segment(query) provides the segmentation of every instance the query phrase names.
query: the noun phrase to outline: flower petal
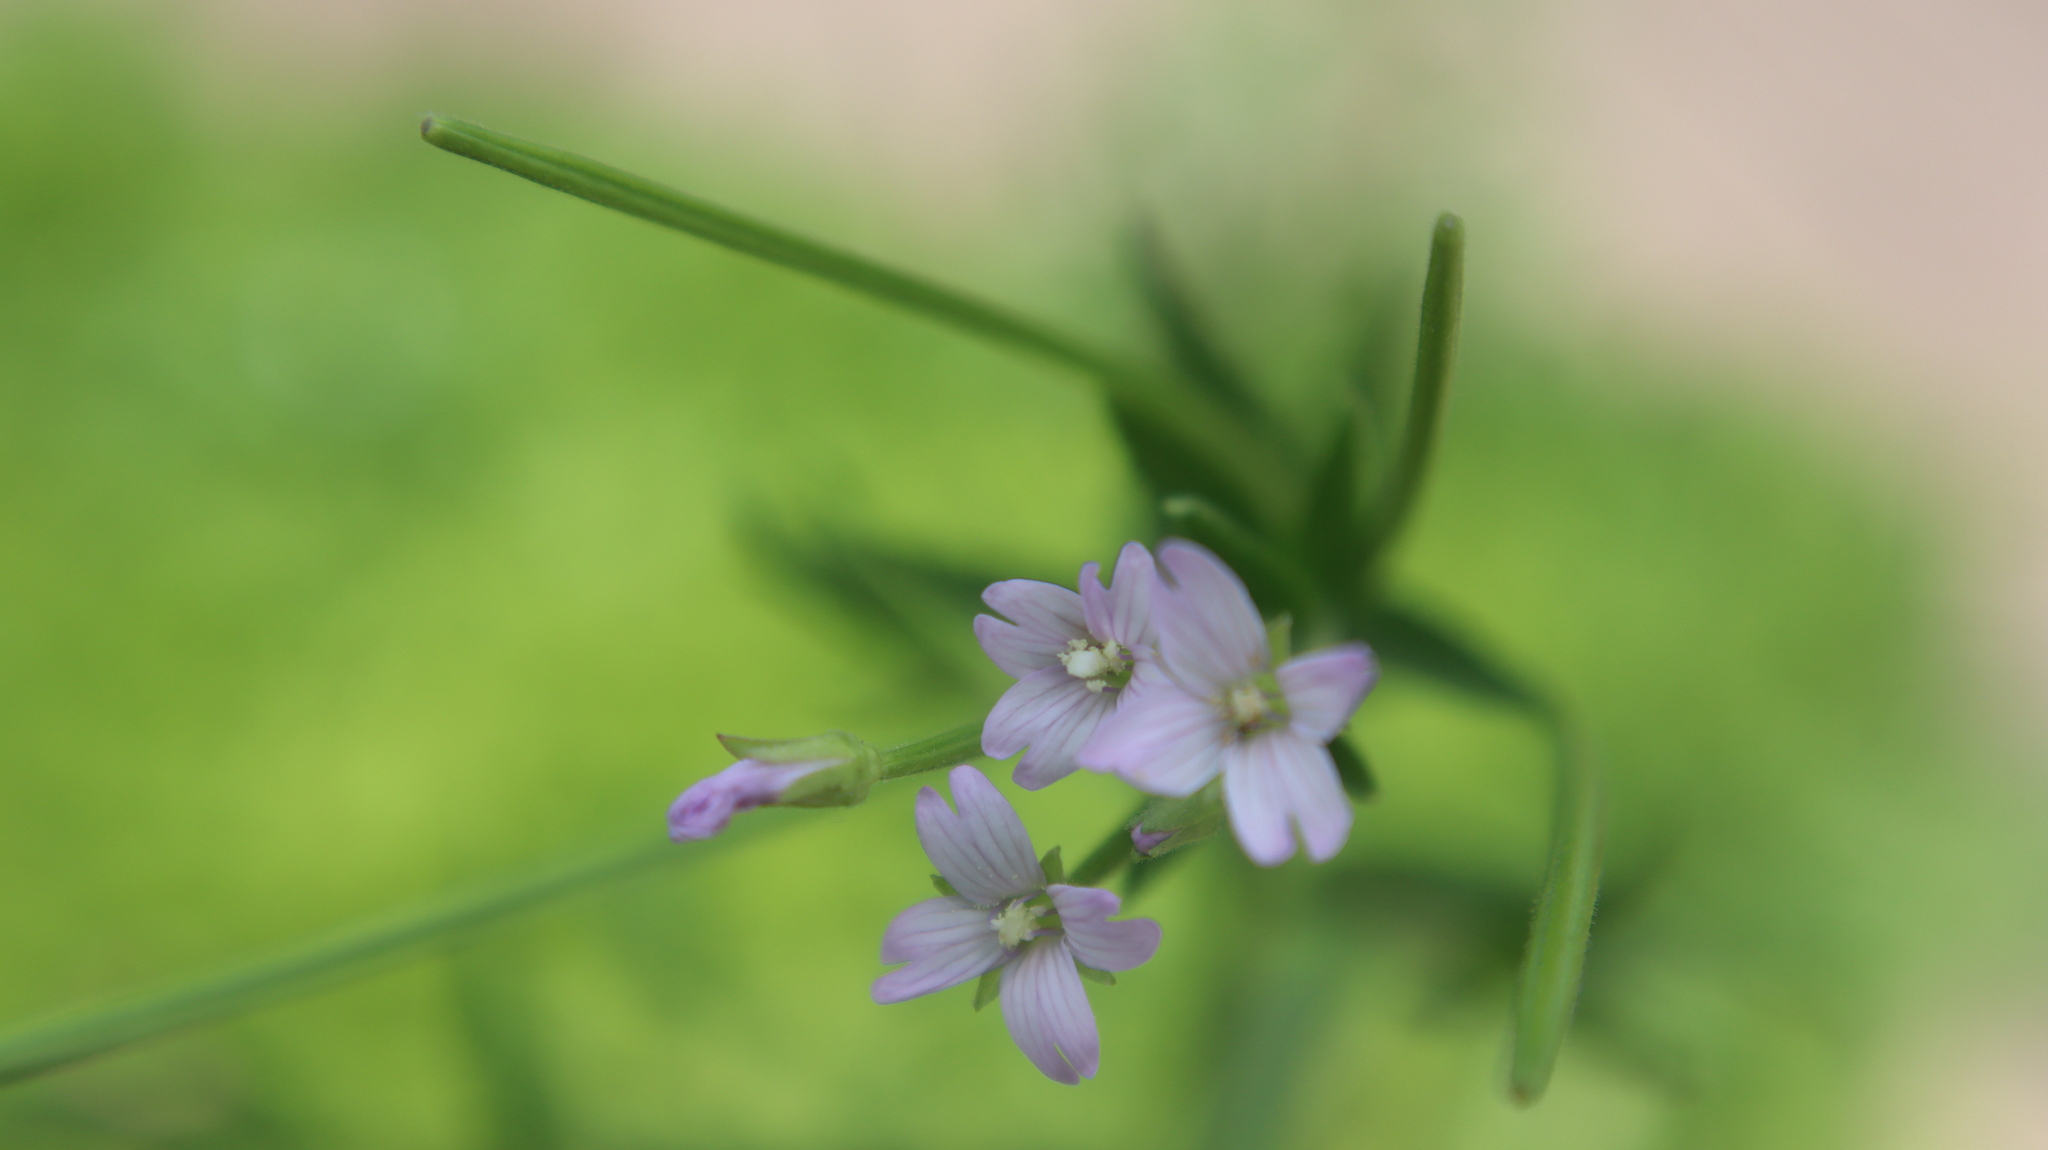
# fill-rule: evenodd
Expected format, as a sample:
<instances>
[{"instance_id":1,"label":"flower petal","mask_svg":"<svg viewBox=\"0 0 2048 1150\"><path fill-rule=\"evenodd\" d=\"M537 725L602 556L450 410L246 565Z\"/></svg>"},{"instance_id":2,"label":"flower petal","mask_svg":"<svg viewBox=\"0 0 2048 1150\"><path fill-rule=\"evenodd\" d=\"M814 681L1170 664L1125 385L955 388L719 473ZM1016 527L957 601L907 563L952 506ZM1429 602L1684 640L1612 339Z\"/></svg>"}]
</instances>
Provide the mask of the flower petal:
<instances>
[{"instance_id":1,"label":"flower petal","mask_svg":"<svg viewBox=\"0 0 2048 1150\"><path fill-rule=\"evenodd\" d=\"M1293 730L1326 744L1342 730L1376 681L1379 668L1372 651L1363 644L1354 643L1306 653L1280 666L1274 673L1288 702Z\"/></svg>"},{"instance_id":2,"label":"flower petal","mask_svg":"<svg viewBox=\"0 0 2048 1150\"><path fill-rule=\"evenodd\" d=\"M1150 960L1158 949L1163 933L1155 920L1140 918L1115 922L1105 921L1120 910L1119 896L1105 889L1055 884L1047 890L1060 916L1067 946L1078 962L1095 969L1109 971L1130 970Z\"/></svg>"},{"instance_id":3,"label":"flower petal","mask_svg":"<svg viewBox=\"0 0 2048 1150\"><path fill-rule=\"evenodd\" d=\"M1116 709L1116 693L1088 690L1085 681L1070 676L1063 667L1055 666L1036 672L1011 687L1000 699L983 726L983 752L994 758L1006 758L1029 746L1012 776L1025 789L1038 790L1066 776L1079 767L1075 757L1101 721Z\"/></svg>"},{"instance_id":4,"label":"flower petal","mask_svg":"<svg viewBox=\"0 0 2048 1150\"><path fill-rule=\"evenodd\" d=\"M1170 540L1161 547L1159 559L1173 583L1162 580L1155 586L1154 618L1159 635L1159 658L1169 675L1195 695L1212 696L1268 668L1270 649L1263 622L1242 582L1223 562L1201 546L1179 540Z\"/></svg>"},{"instance_id":5,"label":"flower petal","mask_svg":"<svg viewBox=\"0 0 2048 1150\"><path fill-rule=\"evenodd\" d=\"M1120 552L1110 586L1106 591L1099 581L1097 564L1083 566L1079 584L1087 627L1093 638L1113 640L1128 650L1149 653L1156 644L1156 635L1151 616L1151 601L1157 577L1153 558L1143 545L1134 541L1126 543Z\"/></svg>"},{"instance_id":6,"label":"flower petal","mask_svg":"<svg viewBox=\"0 0 2048 1150\"><path fill-rule=\"evenodd\" d=\"M1005 1021L1016 1044L1047 1077L1071 1086L1082 1077L1094 1077L1099 1065L1099 1038L1094 1017L1069 949L1058 937L1045 937L1032 942L1003 971L1000 996Z\"/></svg>"},{"instance_id":7,"label":"flower petal","mask_svg":"<svg viewBox=\"0 0 2048 1150\"><path fill-rule=\"evenodd\" d=\"M1007 672L1019 678L1054 661L1070 639L1089 639L1081 595L1063 587L1041 581L1018 579L991 584L981 595L985 603L1010 621L996 619L977 616L976 631L987 655Z\"/></svg>"},{"instance_id":8,"label":"flower petal","mask_svg":"<svg viewBox=\"0 0 2048 1150\"><path fill-rule=\"evenodd\" d=\"M1092 738L1081 748L1077 761L1091 769L1114 772L1138 789L1159 795L1185 796L1199 789L1217 774L1227 721L1213 706L1184 692L1178 685L1141 667L1114 712L1098 724Z\"/></svg>"},{"instance_id":9,"label":"flower petal","mask_svg":"<svg viewBox=\"0 0 2048 1150\"><path fill-rule=\"evenodd\" d=\"M916 822L919 838L928 856L956 891L979 906L992 907L1006 899L1043 889L1044 876L1020 819L995 786L971 766L958 766L949 775L958 814L930 786L921 790L916 801Z\"/></svg>"},{"instance_id":10,"label":"flower petal","mask_svg":"<svg viewBox=\"0 0 2048 1150\"><path fill-rule=\"evenodd\" d=\"M990 615L976 615L974 622L975 635L985 653L1006 674L1020 679L1040 669L1061 666L1057 655L1067 649L1065 641L1048 639Z\"/></svg>"},{"instance_id":11,"label":"flower petal","mask_svg":"<svg viewBox=\"0 0 2048 1150\"><path fill-rule=\"evenodd\" d=\"M776 802L789 785L815 771L840 764L843 760L834 759L810 762L769 764L753 759L744 759L691 785L671 804L667 815L671 840L681 842L708 839L722 832L735 814Z\"/></svg>"},{"instance_id":12,"label":"flower petal","mask_svg":"<svg viewBox=\"0 0 2048 1150\"><path fill-rule=\"evenodd\" d=\"M1295 826L1299 828L1311 859L1320 863L1336 854L1348 837L1354 814L1325 746L1288 728L1264 733L1229 748L1224 752L1224 797L1232 828L1247 856L1260 865L1274 867L1295 853Z\"/></svg>"},{"instance_id":13,"label":"flower petal","mask_svg":"<svg viewBox=\"0 0 2048 1150\"><path fill-rule=\"evenodd\" d=\"M881 960L885 963L909 962L908 966L885 973L874 982L870 995L878 1003L895 1003L942 990L978 977L1008 958L990 924L989 911L957 896L925 900L896 915L885 931L881 947Z\"/></svg>"}]
</instances>

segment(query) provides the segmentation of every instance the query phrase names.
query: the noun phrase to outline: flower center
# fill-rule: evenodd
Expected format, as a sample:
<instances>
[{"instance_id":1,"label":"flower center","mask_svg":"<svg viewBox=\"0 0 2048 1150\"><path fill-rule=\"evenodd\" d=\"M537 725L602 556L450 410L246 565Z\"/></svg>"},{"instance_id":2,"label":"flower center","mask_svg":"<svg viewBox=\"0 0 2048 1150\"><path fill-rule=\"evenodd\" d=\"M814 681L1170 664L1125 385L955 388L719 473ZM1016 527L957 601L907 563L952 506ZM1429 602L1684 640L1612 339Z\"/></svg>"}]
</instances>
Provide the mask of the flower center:
<instances>
[{"instance_id":1,"label":"flower center","mask_svg":"<svg viewBox=\"0 0 2048 1150\"><path fill-rule=\"evenodd\" d=\"M1236 729L1239 737L1247 737L1280 724L1287 718L1287 709L1284 699L1277 689L1277 682L1269 684L1260 680L1252 680L1232 686L1219 701L1221 709Z\"/></svg>"},{"instance_id":2,"label":"flower center","mask_svg":"<svg viewBox=\"0 0 2048 1150\"><path fill-rule=\"evenodd\" d=\"M997 933L1000 944L1006 949L1014 950L1032 937L1038 930L1038 917L1048 912L1048 908L1030 906L1030 895L1012 901L991 918L990 927Z\"/></svg>"},{"instance_id":3,"label":"flower center","mask_svg":"<svg viewBox=\"0 0 2048 1150\"><path fill-rule=\"evenodd\" d=\"M1131 654L1112 639L1094 643L1080 639L1068 640L1067 649L1057 656L1071 677L1083 680L1088 690L1095 692L1122 687L1128 683L1131 671Z\"/></svg>"}]
</instances>

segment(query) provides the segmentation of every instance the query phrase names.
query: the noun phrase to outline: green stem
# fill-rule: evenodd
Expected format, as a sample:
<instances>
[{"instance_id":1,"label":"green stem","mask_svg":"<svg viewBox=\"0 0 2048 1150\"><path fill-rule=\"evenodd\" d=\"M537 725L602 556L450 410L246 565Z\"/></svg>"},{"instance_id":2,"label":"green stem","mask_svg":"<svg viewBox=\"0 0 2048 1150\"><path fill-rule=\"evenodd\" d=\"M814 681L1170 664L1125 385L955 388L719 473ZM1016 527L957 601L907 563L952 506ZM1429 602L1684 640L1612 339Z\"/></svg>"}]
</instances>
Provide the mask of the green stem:
<instances>
[{"instance_id":1,"label":"green stem","mask_svg":"<svg viewBox=\"0 0 2048 1150\"><path fill-rule=\"evenodd\" d=\"M754 815L715 839L699 843L639 842L503 884L440 900L407 914L347 928L263 959L176 985L31 1023L0 1036L0 1086L11 1084L147 1039L240 1014L363 974L489 923L534 908L553 899L670 861L698 861L775 826L791 825ZM979 722L882 751L883 779L893 779L966 761L981 755Z\"/></svg>"},{"instance_id":2,"label":"green stem","mask_svg":"<svg viewBox=\"0 0 2048 1150\"><path fill-rule=\"evenodd\" d=\"M1464 239L1463 223L1455 214L1443 213L1436 223L1423 295L1414 380L1403 439L1371 536L1375 549L1393 539L1410 515L1434 448L1444 393L1454 369L1461 321Z\"/></svg>"},{"instance_id":3,"label":"green stem","mask_svg":"<svg viewBox=\"0 0 2048 1150\"><path fill-rule=\"evenodd\" d=\"M18 1082L133 1043L201 1023L219 1020L326 986L377 967L379 961L531 908L554 897L648 868L659 861L698 860L713 852L699 848L681 852L668 842L637 841L627 848L612 850L514 882L438 901L417 911L365 926L354 926L275 955L164 990L144 993L28 1025L0 1037L0 1086Z\"/></svg>"},{"instance_id":4,"label":"green stem","mask_svg":"<svg viewBox=\"0 0 2048 1150\"><path fill-rule=\"evenodd\" d=\"M1539 1099L1547 1087L1573 1018L1600 881L1603 840L1603 791L1597 763L1582 739L1554 710L1546 715L1546 726L1554 739L1557 771L1552 836L1544 881L1536 902L1517 993L1510 1084L1515 1100L1527 1105Z\"/></svg>"},{"instance_id":5,"label":"green stem","mask_svg":"<svg viewBox=\"0 0 2048 1150\"><path fill-rule=\"evenodd\" d=\"M976 722L958 727L927 738L899 745L881 752L883 763L881 780L889 781L969 762L984 757L981 741L983 723Z\"/></svg>"}]
</instances>

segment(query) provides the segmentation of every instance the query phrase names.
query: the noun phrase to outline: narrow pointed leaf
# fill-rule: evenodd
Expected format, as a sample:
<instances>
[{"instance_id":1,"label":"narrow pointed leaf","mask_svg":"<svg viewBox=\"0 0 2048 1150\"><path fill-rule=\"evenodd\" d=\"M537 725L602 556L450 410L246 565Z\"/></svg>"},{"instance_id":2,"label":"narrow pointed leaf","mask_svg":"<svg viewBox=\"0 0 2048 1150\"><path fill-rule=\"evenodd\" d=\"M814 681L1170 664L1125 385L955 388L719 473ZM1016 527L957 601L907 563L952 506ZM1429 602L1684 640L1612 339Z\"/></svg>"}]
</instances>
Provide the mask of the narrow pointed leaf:
<instances>
[{"instance_id":1,"label":"narrow pointed leaf","mask_svg":"<svg viewBox=\"0 0 2048 1150\"><path fill-rule=\"evenodd\" d=\"M1536 902L1518 985L1510 1084L1514 1098L1525 1105L1539 1100L1548 1085L1574 1015L1600 882L1603 841L1603 797L1597 765L1582 739L1560 721L1550 723L1556 747L1556 776L1552 838L1544 881Z\"/></svg>"},{"instance_id":2,"label":"narrow pointed leaf","mask_svg":"<svg viewBox=\"0 0 2048 1150\"><path fill-rule=\"evenodd\" d=\"M1048 885L1061 884L1065 882L1065 872L1060 847L1056 845L1048 850L1039 860Z\"/></svg>"},{"instance_id":3,"label":"narrow pointed leaf","mask_svg":"<svg viewBox=\"0 0 2048 1150\"><path fill-rule=\"evenodd\" d=\"M1236 365L1223 350L1211 324L1205 320L1179 270L1170 257L1158 228L1149 222L1138 229L1134 245L1143 296L1163 335L1171 360L1183 378L1207 393L1217 404L1264 432L1271 429L1271 416Z\"/></svg>"},{"instance_id":4,"label":"narrow pointed leaf","mask_svg":"<svg viewBox=\"0 0 2048 1150\"><path fill-rule=\"evenodd\" d=\"M1100 970L1077 964L1076 969L1081 978L1107 986L1113 986L1118 983L1114 973Z\"/></svg>"},{"instance_id":5,"label":"narrow pointed leaf","mask_svg":"<svg viewBox=\"0 0 2048 1150\"><path fill-rule=\"evenodd\" d=\"M1553 744L1554 808L1544 879L1537 896L1518 980L1510 1084L1513 1097L1526 1104L1541 1098L1571 1025L1600 884L1604 829L1602 782L1596 761L1555 702L1521 682L1452 634L1410 612L1388 606L1367 619L1366 636L1388 665L1422 673L1446 685L1523 710L1539 723Z\"/></svg>"},{"instance_id":6,"label":"narrow pointed leaf","mask_svg":"<svg viewBox=\"0 0 2048 1150\"><path fill-rule=\"evenodd\" d=\"M1401 445L1372 529L1376 551L1394 538L1410 515L1434 449L1444 395L1455 365L1462 308L1464 228L1458 217L1446 212L1437 220L1423 295L1414 380L1409 398L1407 418Z\"/></svg>"},{"instance_id":7,"label":"narrow pointed leaf","mask_svg":"<svg viewBox=\"0 0 2048 1150\"><path fill-rule=\"evenodd\" d=\"M1245 442L1240 420L1206 394L1198 395L1057 330L1002 307L574 153L504 134L471 122L435 114L421 123L421 134L428 143L580 198L831 282L979 336L1050 359L1094 378L1102 388L1142 470L1180 490L1191 475L1204 478L1205 485L1193 488L1247 513L1261 509L1276 517L1286 502L1283 462L1262 443Z\"/></svg>"}]
</instances>

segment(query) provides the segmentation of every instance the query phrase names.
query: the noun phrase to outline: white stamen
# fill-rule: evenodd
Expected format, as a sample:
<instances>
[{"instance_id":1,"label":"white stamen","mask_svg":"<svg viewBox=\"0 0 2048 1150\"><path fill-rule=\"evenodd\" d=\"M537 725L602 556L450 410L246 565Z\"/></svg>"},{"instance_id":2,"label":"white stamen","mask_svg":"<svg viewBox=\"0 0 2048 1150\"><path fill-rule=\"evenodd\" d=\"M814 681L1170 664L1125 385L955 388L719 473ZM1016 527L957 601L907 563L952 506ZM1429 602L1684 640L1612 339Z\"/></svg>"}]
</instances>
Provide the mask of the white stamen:
<instances>
[{"instance_id":1,"label":"white stamen","mask_svg":"<svg viewBox=\"0 0 2048 1150\"><path fill-rule=\"evenodd\" d=\"M1233 688L1228 694L1226 702L1232 721L1242 728L1254 727L1271 715L1270 703L1264 691L1254 684L1247 683Z\"/></svg>"},{"instance_id":2,"label":"white stamen","mask_svg":"<svg viewBox=\"0 0 2048 1150\"><path fill-rule=\"evenodd\" d=\"M1026 899L1017 899L991 919L991 927L998 935L999 942L1005 949L1015 949L1030 938L1037 930L1037 916L1047 912L1042 908L1033 908Z\"/></svg>"}]
</instances>

